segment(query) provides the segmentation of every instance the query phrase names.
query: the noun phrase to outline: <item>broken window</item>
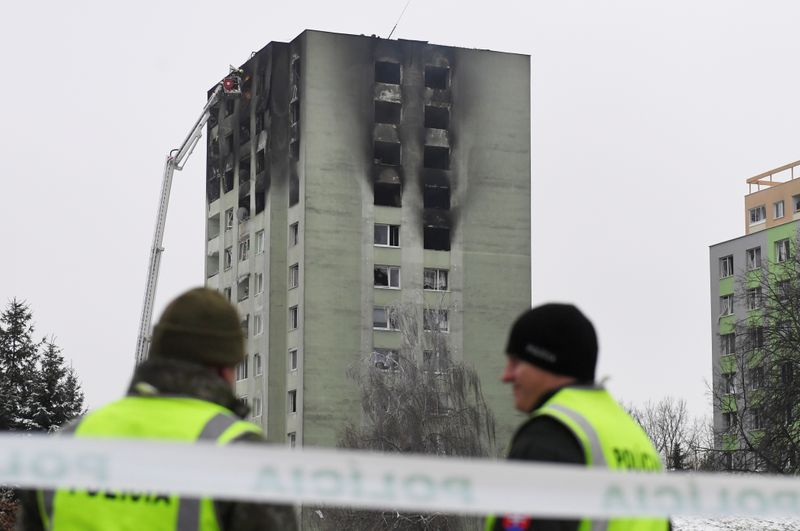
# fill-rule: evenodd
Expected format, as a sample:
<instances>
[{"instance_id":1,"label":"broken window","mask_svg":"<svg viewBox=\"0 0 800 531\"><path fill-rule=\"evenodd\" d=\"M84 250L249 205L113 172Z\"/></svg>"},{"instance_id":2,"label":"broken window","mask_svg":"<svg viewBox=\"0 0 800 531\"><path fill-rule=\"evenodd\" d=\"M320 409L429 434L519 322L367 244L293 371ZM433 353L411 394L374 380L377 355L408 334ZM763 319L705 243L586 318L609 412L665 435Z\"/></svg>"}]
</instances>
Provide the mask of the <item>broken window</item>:
<instances>
[{"instance_id":1,"label":"broken window","mask_svg":"<svg viewBox=\"0 0 800 531\"><path fill-rule=\"evenodd\" d=\"M239 252L238 257L239 261L243 261L248 259L250 247L250 239L248 235L245 239L240 240L239 245Z\"/></svg>"},{"instance_id":2,"label":"broken window","mask_svg":"<svg viewBox=\"0 0 800 531\"><path fill-rule=\"evenodd\" d=\"M424 249L450 251L450 229L442 227L425 227L423 236L424 242Z\"/></svg>"},{"instance_id":3,"label":"broken window","mask_svg":"<svg viewBox=\"0 0 800 531\"><path fill-rule=\"evenodd\" d=\"M288 361L289 371L293 371L297 370L297 348L293 348L288 350Z\"/></svg>"},{"instance_id":4,"label":"broken window","mask_svg":"<svg viewBox=\"0 0 800 531\"><path fill-rule=\"evenodd\" d=\"M445 129L449 129L449 121L450 115L448 107L430 106L425 106L424 117L424 125L426 128Z\"/></svg>"},{"instance_id":5,"label":"broken window","mask_svg":"<svg viewBox=\"0 0 800 531\"><path fill-rule=\"evenodd\" d=\"M448 88L449 68L445 67L431 66L426 66L424 74L425 80L425 86L430 88L442 90Z\"/></svg>"},{"instance_id":6,"label":"broken window","mask_svg":"<svg viewBox=\"0 0 800 531\"><path fill-rule=\"evenodd\" d=\"M258 313L254 315L253 328L253 336L257 336L263 333L263 319L262 314Z\"/></svg>"},{"instance_id":7,"label":"broken window","mask_svg":"<svg viewBox=\"0 0 800 531\"><path fill-rule=\"evenodd\" d=\"M220 215L216 214L208 219L207 230L207 239L210 240L218 236L220 232Z\"/></svg>"},{"instance_id":8,"label":"broken window","mask_svg":"<svg viewBox=\"0 0 800 531\"><path fill-rule=\"evenodd\" d=\"M290 390L288 393L288 413L297 413L297 390Z\"/></svg>"},{"instance_id":9,"label":"broken window","mask_svg":"<svg viewBox=\"0 0 800 531\"><path fill-rule=\"evenodd\" d=\"M234 219L233 208L230 208L225 211L225 231L228 231L232 229L234 225Z\"/></svg>"},{"instance_id":10,"label":"broken window","mask_svg":"<svg viewBox=\"0 0 800 531\"><path fill-rule=\"evenodd\" d=\"M747 264L748 270L752 270L757 269L761 267L761 246L749 249L746 252Z\"/></svg>"},{"instance_id":11,"label":"broken window","mask_svg":"<svg viewBox=\"0 0 800 531\"><path fill-rule=\"evenodd\" d=\"M427 331L449 332L448 312L447 310L435 309L423 309L423 329Z\"/></svg>"},{"instance_id":12,"label":"broken window","mask_svg":"<svg viewBox=\"0 0 800 531\"><path fill-rule=\"evenodd\" d=\"M255 128L256 134L260 133L264 128L264 114L258 111L255 115Z\"/></svg>"},{"instance_id":13,"label":"broken window","mask_svg":"<svg viewBox=\"0 0 800 531\"><path fill-rule=\"evenodd\" d=\"M450 165L450 151L448 147L430 146L424 146L423 164L425 168L448 170Z\"/></svg>"},{"instance_id":14,"label":"broken window","mask_svg":"<svg viewBox=\"0 0 800 531\"><path fill-rule=\"evenodd\" d=\"M299 160L300 144L299 140L295 140L290 143L290 152L291 158L295 160Z\"/></svg>"},{"instance_id":15,"label":"broken window","mask_svg":"<svg viewBox=\"0 0 800 531\"><path fill-rule=\"evenodd\" d=\"M249 275L245 275L238 283L237 288L237 301L241 302L249 298Z\"/></svg>"},{"instance_id":16,"label":"broken window","mask_svg":"<svg viewBox=\"0 0 800 531\"><path fill-rule=\"evenodd\" d=\"M374 265L374 286L382 288L400 288L400 267L396 266L380 265Z\"/></svg>"},{"instance_id":17,"label":"broken window","mask_svg":"<svg viewBox=\"0 0 800 531\"><path fill-rule=\"evenodd\" d=\"M249 182L250 178L250 172L251 162L249 156L240 160L239 167L239 179L240 187L244 182Z\"/></svg>"},{"instance_id":18,"label":"broken window","mask_svg":"<svg viewBox=\"0 0 800 531\"><path fill-rule=\"evenodd\" d=\"M375 164L394 165L400 165L401 161L401 147L400 143L393 142L375 141L374 144L373 156Z\"/></svg>"},{"instance_id":19,"label":"broken window","mask_svg":"<svg viewBox=\"0 0 800 531\"><path fill-rule=\"evenodd\" d=\"M255 273L254 280L254 288L256 296L264 292L264 277L263 273Z\"/></svg>"},{"instance_id":20,"label":"broken window","mask_svg":"<svg viewBox=\"0 0 800 531\"><path fill-rule=\"evenodd\" d=\"M298 244L299 238L299 222L295 222L290 225L289 228L288 247L292 247Z\"/></svg>"},{"instance_id":21,"label":"broken window","mask_svg":"<svg viewBox=\"0 0 800 531\"><path fill-rule=\"evenodd\" d=\"M265 244L265 230L258 230L255 235L255 253L260 254L264 252Z\"/></svg>"},{"instance_id":22,"label":"broken window","mask_svg":"<svg viewBox=\"0 0 800 531\"><path fill-rule=\"evenodd\" d=\"M224 269L227 270L231 268L232 266L232 247L229 247L224 250L224 256L223 260L224 264Z\"/></svg>"},{"instance_id":23,"label":"broken window","mask_svg":"<svg viewBox=\"0 0 800 531\"><path fill-rule=\"evenodd\" d=\"M250 197L251 196L247 195L239 199L239 206L237 210L237 215L239 222L243 222L249 219L250 215L250 207L249 209L250 201Z\"/></svg>"},{"instance_id":24,"label":"broken window","mask_svg":"<svg viewBox=\"0 0 800 531\"><path fill-rule=\"evenodd\" d=\"M223 193L227 193L234 189L234 174L233 169L227 169L224 175L223 182Z\"/></svg>"},{"instance_id":25,"label":"broken window","mask_svg":"<svg viewBox=\"0 0 800 531\"><path fill-rule=\"evenodd\" d=\"M299 264L294 264L289 267L289 273L288 286L290 290L299 286Z\"/></svg>"},{"instance_id":26,"label":"broken window","mask_svg":"<svg viewBox=\"0 0 800 531\"><path fill-rule=\"evenodd\" d=\"M219 172L212 170L212 176L208 179L207 184L207 198L209 203L215 201L219 198L221 194L220 189L220 183Z\"/></svg>"},{"instance_id":27,"label":"broken window","mask_svg":"<svg viewBox=\"0 0 800 531\"><path fill-rule=\"evenodd\" d=\"M299 197L300 193L299 188L299 176L296 171L292 171L290 175L289 184L289 207L296 205L299 201Z\"/></svg>"},{"instance_id":28,"label":"broken window","mask_svg":"<svg viewBox=\"0 0 800 531\"><path fill-rule=\"evenodd\" d=\"M724 295L720 297L720 316L732 315L734 310L733 305L733 295Z\"/></svg>"},{"instance_id":29,"label":"broken window","mask_svg":"<svg viewBox=\"0 0 800 531\"><path fill-rule=\"evenodd\" d=\"M380 206L401 207L402 203L402 188L400 183L394 183L376 182L374 185L374 205Z\"/></svg>"},{"instance_id":30,"label":"broken window","mask_svg":"<svg viewBox=\"0 0 800 531\"><path fill-rule=\"evenodd\" d=\"M374 245L381 246L399 247L399 233L400 225L381 224L377 223L374 226Z\"/></svg>"},{"instance_id":31,"label":"broken window","mask_svg":"<svg viewBox=\"0 0 800 531\"><path fill-rule=\"evenodd\" d=\"M389 308L383 307L373 307L373 328L381 330L399 330L399 328L396 313Z\"/></svg>"},{"instance_id":32,"label":"broken window","mask_svg":"<svg viewBox=\"0 0 800 531\"><path fill-rule=\"evenodd\" d=\"M289 329L294 330L298 328L299 321L299 317L298 306L294 305L289 310Z\"/></svg>"},{"instance_id":33,"label":"broken window","mask_svg":"<svg viewBox=\"0 0 800 531\"><path fill-rule=\"evenodd\" d=\"M264 210L266 201L266 193L264 192L257 191L255 197L255 213L258 214Z\"/></svg>"},{"instance_id":34,"label":"broken window","mask_svg":"<svg viewBox=\"0 0 800 531\"><path fill-rule=\"evenodd\" d=\"M373 366L380 370L395 371L399 369L399 351L395 349L381 348L374 348L372 353L371 362Z\"/></svg>"},{"instance_id":35,"label":"broken window","mask_svg":"<svg viewBox=\"0 0 800 531\"><path fill-rule=\"evenodd\" d=\"M243 144L250 140L250 126L249 121L241 123L239 127L239 144Z\"/></svg>"},{"instance_id":36,"label":"broken window","mask_svg":"<svg viewBox=\"0 0 800 531\"><path fill-rule=\"evenodd\" d=\"M296 100L290 103L290 124L293 125L300 121L300 105L299 100Z\"/></svg>"},{"instance_id":37,"label":"broken window","mask_svg":"<svg viewBox=\"0 0 800 531\"><path fill-rule=\"evenodd\" d=\"M246 354L244 360L238 364L237 363L236 370L236 380L239 381L246 379L248 376L248 357Z\"/></svg>"},{"instance_id":38,"label":"broken window","mask_svg":"<svg viewBox=\"0 0 800 531\"><path fill-rule=\"evenodd\" d=\"M215 252L207 256L206 267L206 275L208 279L219 273L219 252Z\"/></svg>"},{"instance_id":39,"label":"broken window","mask_svg":"<svg viewBox=\"0 0 800 531\"><path fill-rule=\"evenodd\" d=\"M447 291L448 287L448 270L444 269L428 268L424 268L423 287L426 290Z\"/></svg>"},{"instance_id":40,"label":"broken window","mask_svg":"<svg viewBox=\"0 0 800 531\"><path fill-rule=\"evenodd\" d=\"M265 170L266 164L265 153L265 149L261 149L256 152L256 174L258 174Z\"/></svg>"},{"instance_id":41,"label":"broken window","mask_svg":"<svg viewBox=\"0 0 800 531\"><path fill-rule=\"evenodd\" d=\"M450 210L450 189L447 187L431 186L425 185L423 193L423 200L424 208L446 210Z\"/></svg>"},{"instance_id":42,"label":"broken window","mask_svg":"<svg viewBox=\"0 0 800 531\"><path fill-rule=\"evenodd\" d=\"M400 63L380 61L375 62L375 82L391 84L400 84L401 80L401 68Z\"/></svg>"},{"instance_id":43,"label":"broken window","mask_svg":"<svg viewBox=\"0 0 800 531\"><path fill-rule=\"evenodd\" d=\"M399 124L401 120L401 104L399 103L376 100L374 103L374 119L375 123L395 124Z\"/></svg>"}]
</instances>

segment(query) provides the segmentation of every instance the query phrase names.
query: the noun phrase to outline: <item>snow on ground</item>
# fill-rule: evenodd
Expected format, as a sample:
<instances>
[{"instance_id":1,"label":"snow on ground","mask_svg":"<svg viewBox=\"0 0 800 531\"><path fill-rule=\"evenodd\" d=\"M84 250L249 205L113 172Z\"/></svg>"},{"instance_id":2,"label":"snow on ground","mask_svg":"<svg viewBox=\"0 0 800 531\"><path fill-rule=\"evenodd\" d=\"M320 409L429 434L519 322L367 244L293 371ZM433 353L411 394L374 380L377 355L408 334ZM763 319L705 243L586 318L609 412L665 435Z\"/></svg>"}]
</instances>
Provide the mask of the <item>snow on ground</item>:
<instances>
[{"instance_id":1,"label":"snow on ground","mask_svg":"<svg viewBox=\"0 0 800 531\"><path fill-rule=\"evenodd\" d=\"M673 517L673 531L800 531L800 520L778 519L764 519L737 517L723 518L687 518Z\"/></svg>"}]
</instances>

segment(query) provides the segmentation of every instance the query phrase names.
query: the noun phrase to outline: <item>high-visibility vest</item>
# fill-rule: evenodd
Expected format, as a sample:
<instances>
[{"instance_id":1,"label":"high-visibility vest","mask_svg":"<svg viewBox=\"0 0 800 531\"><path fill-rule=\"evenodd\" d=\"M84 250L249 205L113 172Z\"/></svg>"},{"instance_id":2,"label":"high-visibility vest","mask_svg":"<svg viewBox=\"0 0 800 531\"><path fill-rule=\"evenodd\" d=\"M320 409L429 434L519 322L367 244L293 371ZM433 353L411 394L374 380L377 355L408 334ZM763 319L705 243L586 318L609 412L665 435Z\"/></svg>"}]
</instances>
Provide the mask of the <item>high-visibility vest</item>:
<instances>
[{"instance_id":1,"label":"high-visibility vest","mask_svg":"<svg viewBox=\"0 0 800 531\"><path fill-rule=\"evenodd\" d=\"M219 526L212 499L181 498L176 495L160 492L96 492L74 489L59 489L55 491L41 491L37 493L39 509L45 529L58 531L85 530L120 530L219 531ZM90 437L144 439L191 442L205 440L225 444L248 432L261 433L261 429L254 424L241 420L229 410L211 402L191 398L175 397L133 397L126 397L87 414L77 425L72 434L76 437Z\"/></svg>"},{"instance_id":2,"label":"high-visibility vest","mask_svg":"<svg viewBox=\"0 0 800 531\"><path fill-rule=\"evenodd\" d=\"M660 457L646 433L609 394L605 389L598 387L569 386L558 391L539 408L530 413L531 418L546 416L553 418L569 429L579 442L584 452L584 460L587 466L605 467L614 470L663 471ZM613 518L608 520L582 518L578 531L666 531L669 526L667 518ZM491 516L486 519L486 531L494 529L496 517Z\"/></svg>"}]
</instances>

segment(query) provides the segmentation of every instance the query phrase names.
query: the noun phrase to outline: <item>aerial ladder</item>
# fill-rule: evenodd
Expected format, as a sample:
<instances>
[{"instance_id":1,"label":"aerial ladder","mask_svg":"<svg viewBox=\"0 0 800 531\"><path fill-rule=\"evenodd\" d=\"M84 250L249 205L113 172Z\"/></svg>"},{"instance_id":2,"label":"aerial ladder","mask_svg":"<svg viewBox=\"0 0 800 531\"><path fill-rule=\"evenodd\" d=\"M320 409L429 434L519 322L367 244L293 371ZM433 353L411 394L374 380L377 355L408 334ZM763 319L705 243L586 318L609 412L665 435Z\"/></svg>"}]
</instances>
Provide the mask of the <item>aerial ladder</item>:
<instances>
[{"instance_id":1,"label":"aerial ladder","mask_svg":"<svg viewBox=\"0 0 800 531\"><path fill-rule=\"evenodd\" d=\"M241 93L241 80L240 71L231 66L231 72L218 84L209 98L200 116L180 147L172 150L167 156L164 168L160 198L154 234L150 254L142 312L140 322L136 348L136 365L140 364L147 359L151 337L151 327L153 307L160 268L161 256L164 250L163 240L173 174L177 170L182 170L188 158L191 154L202 136L202 129L210 118L213 107L225 97L235 97Z\"/></svg>"}]
</instances>

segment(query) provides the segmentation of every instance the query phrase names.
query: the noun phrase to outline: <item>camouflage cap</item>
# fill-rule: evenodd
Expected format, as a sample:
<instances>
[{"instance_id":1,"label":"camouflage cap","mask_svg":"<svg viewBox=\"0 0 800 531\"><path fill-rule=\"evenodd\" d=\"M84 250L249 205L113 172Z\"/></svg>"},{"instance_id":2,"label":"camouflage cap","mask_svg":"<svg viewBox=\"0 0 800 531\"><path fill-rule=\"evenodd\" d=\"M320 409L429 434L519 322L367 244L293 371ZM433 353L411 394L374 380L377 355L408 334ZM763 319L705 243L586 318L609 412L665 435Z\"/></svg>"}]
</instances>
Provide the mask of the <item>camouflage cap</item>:
<instances>
[{"instance_id":1,"label":"camouflage cap","mask_svg":"<svg viewBox=\"0 0 800 531\"><path fill-rule=\"evenodd\" d=\"M236 308L219 292L206 288L194 288L179 296L167 306L154 328L149 353L150 358L167 358L178 359L211 366L232 367L244 360L244 336Z\"/></svg>"}]
</instances>

